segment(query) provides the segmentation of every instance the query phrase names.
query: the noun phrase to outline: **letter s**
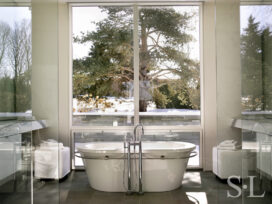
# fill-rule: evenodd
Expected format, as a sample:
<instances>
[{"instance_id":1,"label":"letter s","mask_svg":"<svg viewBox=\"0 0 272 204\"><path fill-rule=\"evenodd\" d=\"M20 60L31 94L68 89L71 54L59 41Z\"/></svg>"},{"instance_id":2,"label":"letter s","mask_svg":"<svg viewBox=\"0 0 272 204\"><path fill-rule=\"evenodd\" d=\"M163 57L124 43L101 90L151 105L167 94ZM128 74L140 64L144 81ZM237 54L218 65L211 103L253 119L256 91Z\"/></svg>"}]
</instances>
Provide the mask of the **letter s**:
<instances>
[{"instance_id":1,"label":"letter s","mask_svg":"<svg viewBox=\"0 0 272 204\"><path fill-rule=\"evenodd\" d=\"M228 185L238 192L237 195L231 195L229 191L227 191L227 197L236 198L240 197L242 192L241 188L233 183L231 181L232 178L234 178L238 179L239 183L240 181L240 176L230 176L232 177L228 177L227 181Z\"/></svg>"}]
</instances>

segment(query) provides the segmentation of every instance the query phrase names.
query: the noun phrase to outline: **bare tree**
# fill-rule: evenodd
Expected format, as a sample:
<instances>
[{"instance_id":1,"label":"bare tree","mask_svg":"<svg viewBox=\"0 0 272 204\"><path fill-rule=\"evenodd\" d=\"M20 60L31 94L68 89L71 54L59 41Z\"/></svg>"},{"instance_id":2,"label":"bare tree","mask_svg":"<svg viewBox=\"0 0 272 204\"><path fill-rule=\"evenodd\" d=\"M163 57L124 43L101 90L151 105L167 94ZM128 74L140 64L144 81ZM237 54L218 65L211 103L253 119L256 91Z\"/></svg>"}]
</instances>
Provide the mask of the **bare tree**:
<instances>
[{"instance_id":1,"label":"bare tree","mask_svg":"<svg viewBox=\"0 0 272 204\"><path fill-rule=\"evenodd\" d=\"M12 68L13 73L14 87L13 85L14 99L13 98L14 106L14 110L17 110L17 89L18 83L29 83L25 80L30 80L30 78L28 77L24 77L25 74L28 73L31 65L31 37L30 32L31 34L30 24L28 21L24 20L19 24L17 23L14 24L14 28L11 30L9 40L9 49L8 56L10 64L11 69Z\"/></svg>"},{"instance_id":2,"label":"bare tree","mask_svg":"<svg viewBox=\"0 0 272 204\"><path fill-rule=\"evenodd\" d=\"M2 67L4 63L6 54L7 54L7 52L9 44L9 38L10 32L11 30L9 25L5 23L0 21L0 71L2 71Z\"/></svg>"}]
</instances>

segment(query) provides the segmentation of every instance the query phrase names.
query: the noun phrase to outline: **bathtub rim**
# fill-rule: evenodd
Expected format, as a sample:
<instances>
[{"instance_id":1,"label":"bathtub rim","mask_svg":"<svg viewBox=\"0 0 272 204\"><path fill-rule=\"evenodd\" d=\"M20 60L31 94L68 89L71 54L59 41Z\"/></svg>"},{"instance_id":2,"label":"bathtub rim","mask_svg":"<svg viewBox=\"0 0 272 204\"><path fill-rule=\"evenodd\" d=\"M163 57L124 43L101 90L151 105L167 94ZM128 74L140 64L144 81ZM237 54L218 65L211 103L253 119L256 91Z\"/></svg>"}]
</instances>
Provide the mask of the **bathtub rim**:
<instances>
[{"instance_id":1,"label":"bathtub rim","mask_svg":"<svg viewBox=\"0 0 272 204\"><path fill-rule=\"evenodd\" d=\"M196 149L196 145L191 143L179 141L143 141L143 151L142 149L143 154L148 154L148 153L152 154L173 153L186 153L191 152ZM88 153L93 154L113 154L124 153L124 147L123 142L90 142L86 143L82 143L76 147L79 153L88 154ZM112 147L108 149L104 148L105 149L98 149L87 147L88 144L118 144L121 146L119 147L112 148L114 147ZM160 148L146 148L145 145L150 144L160 144L162 145L166 143L168 144L170 143L178 145L182 145L178 148L176 147Z\"/></svg>"}]
</instances>

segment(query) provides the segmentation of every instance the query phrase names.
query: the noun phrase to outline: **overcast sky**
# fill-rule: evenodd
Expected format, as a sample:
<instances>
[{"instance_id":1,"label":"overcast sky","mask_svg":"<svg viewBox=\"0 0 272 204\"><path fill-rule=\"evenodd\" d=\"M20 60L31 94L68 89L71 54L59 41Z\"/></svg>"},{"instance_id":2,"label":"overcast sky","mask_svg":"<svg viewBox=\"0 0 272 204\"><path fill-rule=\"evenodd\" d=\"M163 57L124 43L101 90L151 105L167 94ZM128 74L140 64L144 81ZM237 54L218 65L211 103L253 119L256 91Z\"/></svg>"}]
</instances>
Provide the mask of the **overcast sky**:
<instances>
[{"instance_id":1,"label":"overcast sky","mask_svg":"<svg viewBox=\"0 0 272 204\"><path fill-rule=\"evenodd\" d=\"M95 30L96 27L94 23L91 22L96 21L100 21L107 17L107 15L99 10L98 7L73 7L72 11L73 13L72 26L73 24L73 35L76 36L81 36L81 32L86 33L87 31L91 31ZM74 59L83 57L87 55L91 45L91 43L87 43L83 44L74 43L73 46L73 57Z\"/></svg>"},{"instance_id":2,"label":"overcast sky","mask_svg":"<svg viewBox=\"0 0 272 204\"><path fill-rule=\"evenodd\" d=\"M13 26L15 22L21 21L22 19L26 19L31 20L31 12L29 8L27 7L0 7L0 21L6 22L7 23L12 26Z\"/></svg>"},{"instance_id":3,"label":"overcast sky","mask_svg":"<svg viewBox=\"0 0 272 204\"><path fill-rule=\"evenodd\" d=\"M269 26L271 29L272 32L272 6L264 5L259 5L257 6L241 6L240 9L240 28L242 33L243 31L243 29L247 27L248 21L249 16L252 15L254 18L255 16L256 21L260 22L260 27Z\"/></svg>"}]
</instances>

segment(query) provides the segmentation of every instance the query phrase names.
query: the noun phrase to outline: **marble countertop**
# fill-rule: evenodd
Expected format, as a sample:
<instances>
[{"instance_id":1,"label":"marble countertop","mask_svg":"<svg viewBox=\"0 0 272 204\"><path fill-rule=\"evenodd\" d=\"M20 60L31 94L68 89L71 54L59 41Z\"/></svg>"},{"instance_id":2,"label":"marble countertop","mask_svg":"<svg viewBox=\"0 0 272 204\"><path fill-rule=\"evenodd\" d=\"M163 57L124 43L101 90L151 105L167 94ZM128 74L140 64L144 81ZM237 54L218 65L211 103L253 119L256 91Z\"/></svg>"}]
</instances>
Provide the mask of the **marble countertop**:
<instances>
[{"instance_id":1,"label":"marble countertop","mask_svg":"<svg viewBox=\"0 0 272 204\"><path fill-rule=\"evenodd\" d=\"M0 121L0 137L5 137L20 134L46 128L47 126L46 120L22 120L18 119L20 120L14 120Z\"/></svg>"},{"instance_id":2,"label":"marble countertop","mask_svg":"<svg viewBox=\"0 0 272 204\"><path fill-rule=\"evenodd\" d=\"M233 122L232 126L236 128L238 128L242 129L256 132L266 134L272 136L272 119L259 118L255 119L246 119L240 118L238 119L234 119Z\"/></svg>"}]
</instances>

